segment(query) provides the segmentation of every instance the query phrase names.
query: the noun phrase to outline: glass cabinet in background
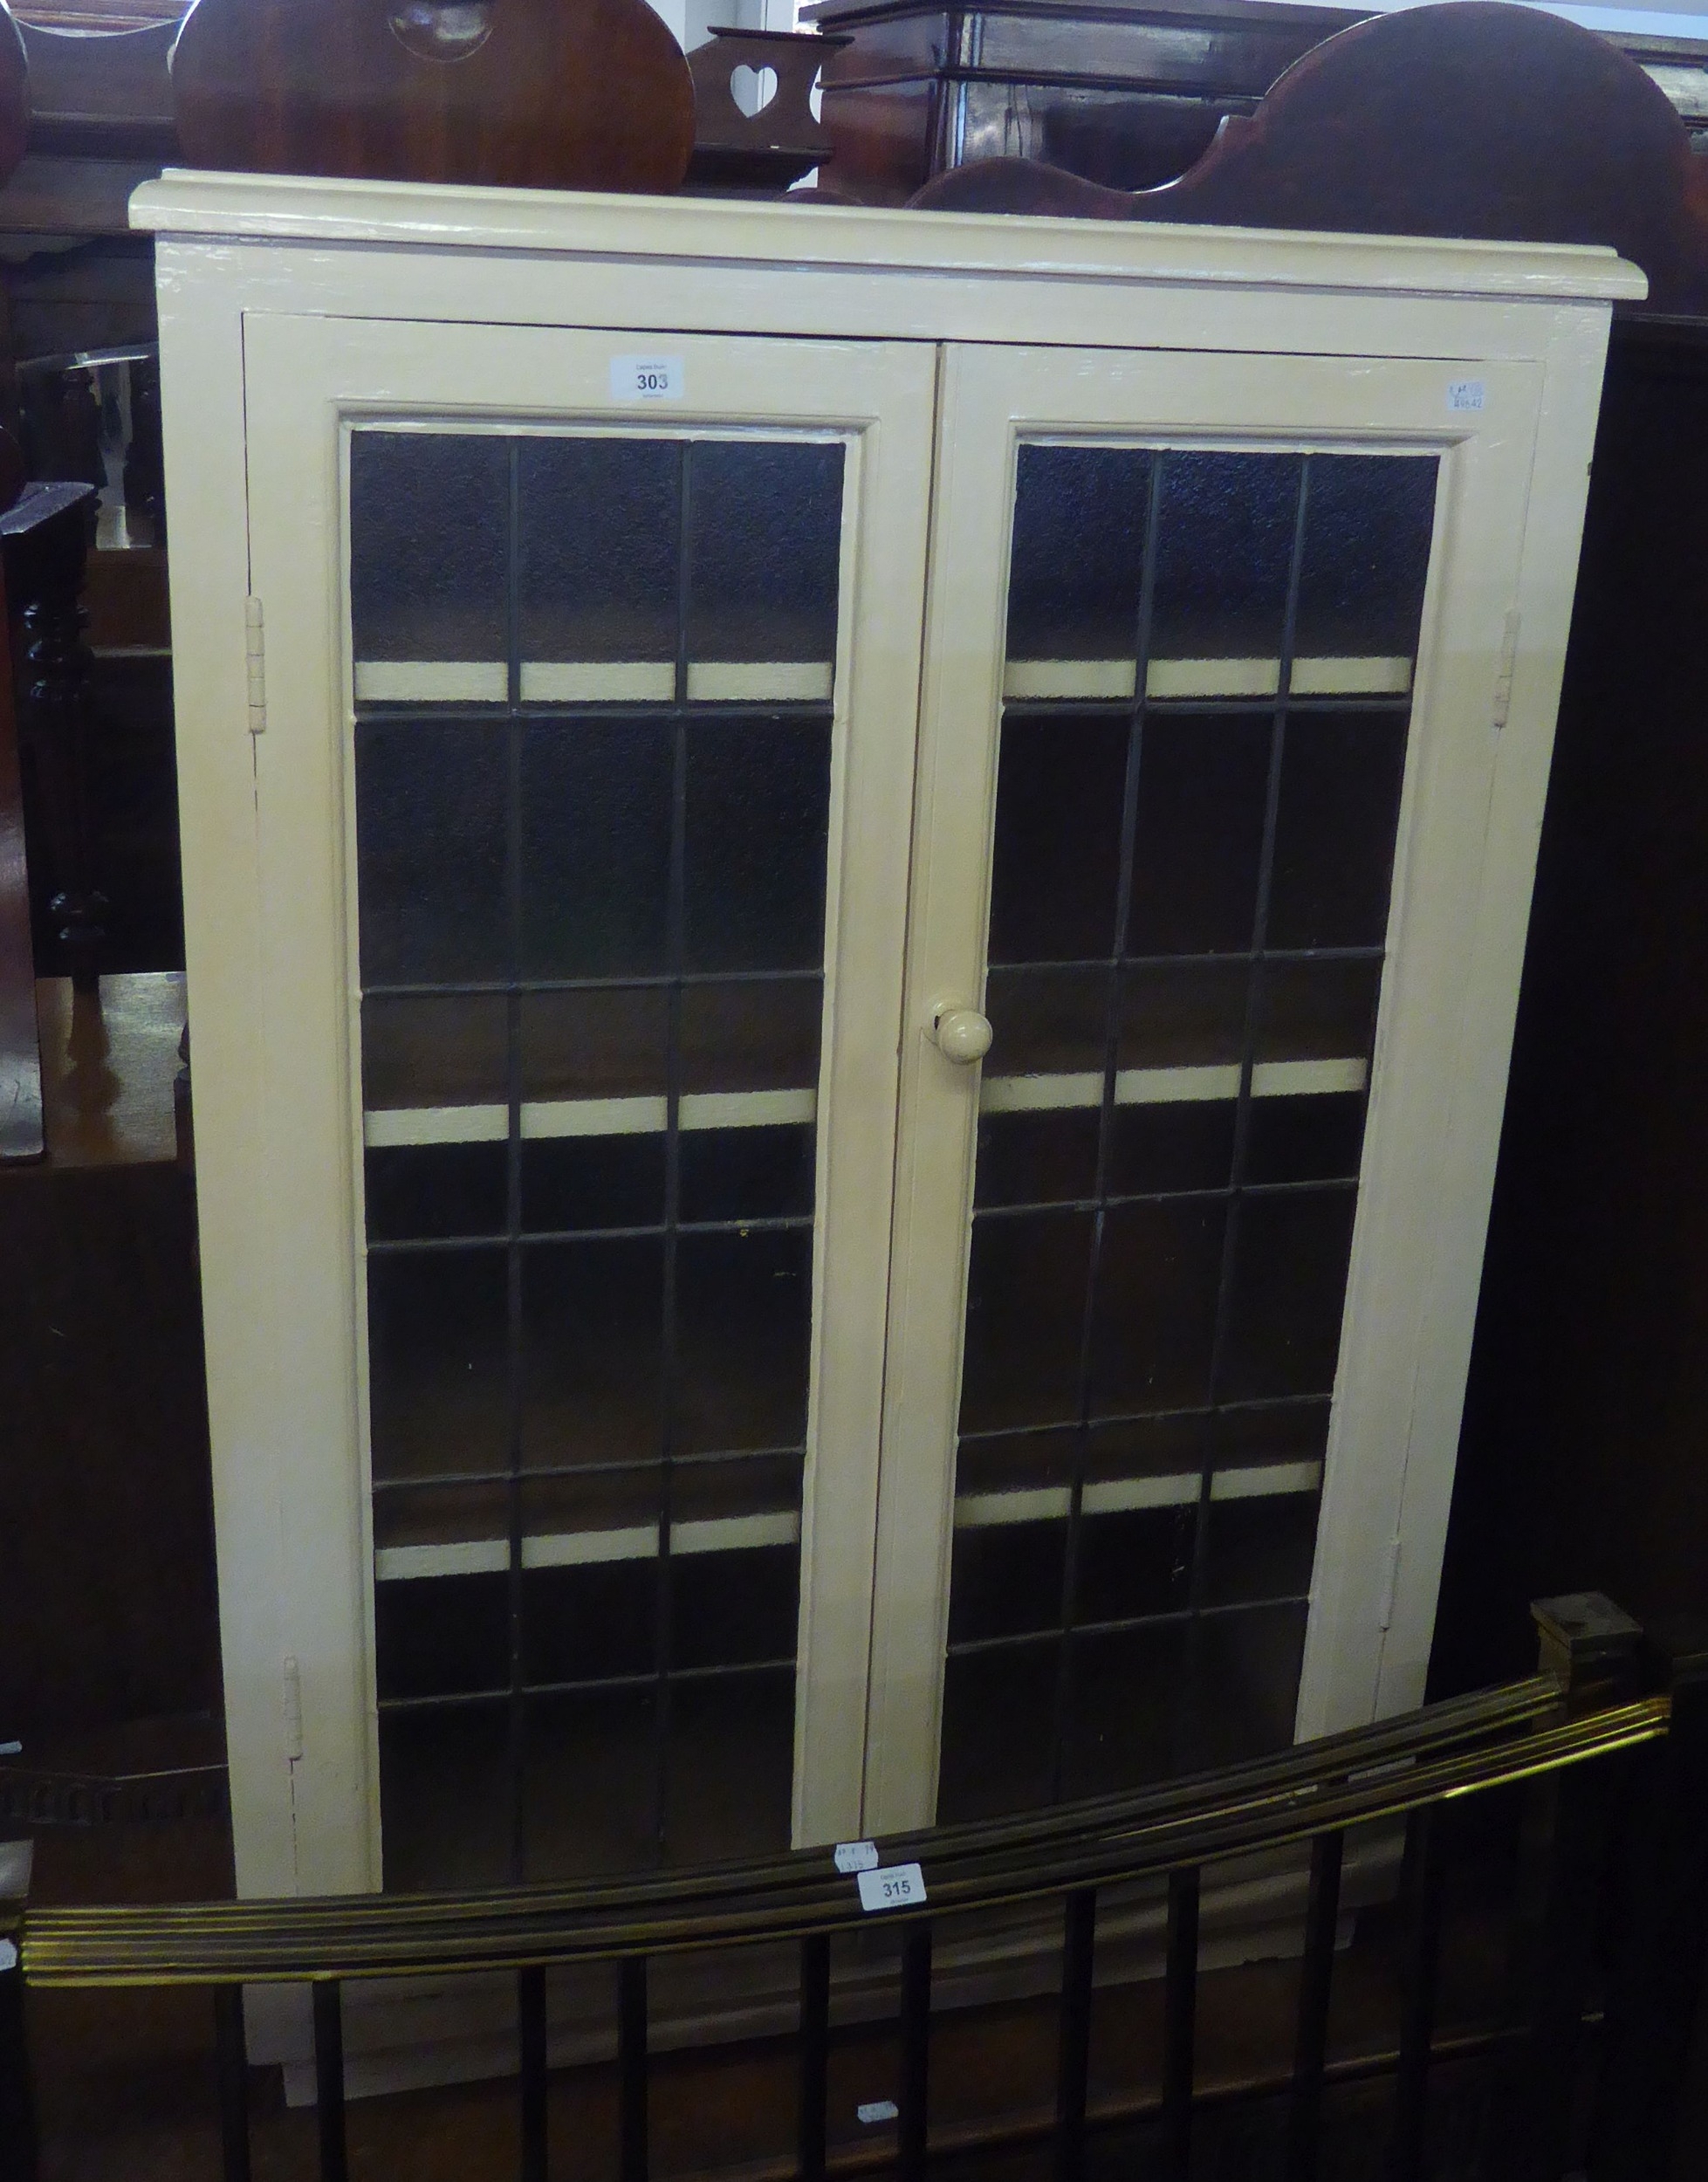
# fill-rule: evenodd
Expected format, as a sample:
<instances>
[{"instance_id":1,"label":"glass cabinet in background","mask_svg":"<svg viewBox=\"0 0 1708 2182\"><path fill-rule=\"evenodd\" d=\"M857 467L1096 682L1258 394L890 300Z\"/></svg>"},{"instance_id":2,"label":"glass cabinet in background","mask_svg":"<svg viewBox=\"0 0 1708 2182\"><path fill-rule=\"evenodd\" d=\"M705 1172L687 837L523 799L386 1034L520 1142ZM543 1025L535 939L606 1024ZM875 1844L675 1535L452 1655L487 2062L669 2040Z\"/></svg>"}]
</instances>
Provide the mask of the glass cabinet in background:
<instances>
[{"instance_id":1,"label":"glass cabinet in background","mask_svg":"<svg viewBox=\"0 0 1708 2182\"><path fill-rule=\"evenodd\" d=\"M228 1722L240 1885L251 1892L501 1884L756 1854L1139 1786L1404 1707L1421 1698L1609 306L1639 278L1604 252L168 175L136 209L158 231L198 1149Z\"/></svg>"}]
</instances>

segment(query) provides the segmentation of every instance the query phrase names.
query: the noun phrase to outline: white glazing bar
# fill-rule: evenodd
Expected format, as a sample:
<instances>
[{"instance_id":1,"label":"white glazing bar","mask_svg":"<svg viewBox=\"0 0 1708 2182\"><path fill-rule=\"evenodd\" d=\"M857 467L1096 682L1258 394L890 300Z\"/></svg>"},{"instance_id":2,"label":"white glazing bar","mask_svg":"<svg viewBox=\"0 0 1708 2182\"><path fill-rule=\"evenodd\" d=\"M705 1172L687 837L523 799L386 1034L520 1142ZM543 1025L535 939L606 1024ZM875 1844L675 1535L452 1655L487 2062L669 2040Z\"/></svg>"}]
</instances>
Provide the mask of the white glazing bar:
<instances>
[{"instance_id":1,"label":"white glazing bar","mask_svg":"<svg viewBox=\"0 0 1708 2182\"><path fill-rule=\"evenodd\" d=\"M658 1553L659 1530L656 1523L566 1534L545 1534L525 1537L522 1541L522 1562L525 1569L595 1564L653 1557Z\"/></svg>"},{"instance_id":2,"label":"white glazing bar","mask_svg":"<svg viewBox=\"0 0 1708 2182\"><path fill-rule=\"evenodd\" d=\"M1100 1071L1067 1074L1041 1074L1014 1076L984 1075L980 1084L979 1109L985 1114L1092 1107L1101 1104L1103 1080Z\"/></svg>"},{"instance_id":3,"label":"white glazing bar","mask_svg":"<svg viewBox=\"0 0 1708 2182\"><path fill-rule=\"evenodd\" d=\"M655 1557L659 1550L659 1527L649 1524L600 1530L533 1534L522 1540L522 1561L525 1568L572 1566ZM688 1520L671 1524L670 1549L673 1556L797 1544L801 1532L798 1511L781 1510L734 1517Z\"/></svg>"},{"instance_id":4,"label":"white glazing bar","mask_svg":"<svg viewBox=\"0 0 1708 2182\"><path fill-rule=\"evenodd\" d=\"M1086 700L1128 700L1135 693L1136 664L1130 659L1011 660L1005 667L1003 695L1012 701ZM1279 691L1280 663L1279 658L1231 657L1228 658L1152 658L1146 666L1146 693L1151 698L1268 697ZM1293 662L1290 687L1293 696L1404 696L1411 688L1412 663L1409 657L1380 655L1300 656Z\"/></svg>"},{"instance_id":5,"label":"white glazing bar","mask_svg":"<svg viewBox=\"0 0 1708 2182\"><path fill-rule=\"evenodd\" d=\"M524 661L520 669L520 693L524 703L669 703L676 694L674 662L555 662Z\"/></svg>"},{"instance_id":6,"label":"white glazing bar","mask_svg":"<svg viewBox=\"0 0 1708 2182\"><path fill-rule=\"evenodd\" d=\"M370 1149L436 1145L444 1143L504 1141L508 1130L508 1108L501 1104L370 1109L363 1115L363 1142Z\"/></svg>"},{"instance_id":7,"label":"white glazing bar","mask_svg":"<svg viewBox=\"0 0 1708 2182\"><path fill-rule=\"evenodd\" d=\"M809 1124L816 1118L816 1092L810 1088L724 1093L684 1094L679 1101L679 1125L684 1131Z\"/></svg>"},{"instance_id":8,"label":"white glazing bar","mask_svg":"<svg viewBox=\"0 0 1708 2182\"><path fill-rule=\"evenodd\" d=\"M381 1547L375 1554L375 1580L387 1582L506 1572L511 1562L508 1540L499 1539Z\"/></svg>"},{"instance_id":9,"label":"white glazing bar","mask_svg":"<svg viewBox=\"0 0 1708 2182\"><path fill-rule=\"evenodd\" d=\"M792 1509L731 1517L695 1519L674 1523L671 1529L672 1554L712 1553L798 1543L800 1534L799 1514Z\"/></svg>"},{"instance_id":10,"label":"white glazing bar","mask_svg":"<svg viewBox=\"0 0 1708 2182\"><path fill-rule=\"evenodd\" d=\"M607 1136L662 1133L667 1127L668 1101L660 1094L599 1099L523 1102L520 1114L520 1129L524 1140Z\"/></svg>"},{"instance_id":11,"label":"white glazing bar","mask_svg":"<svg viewBox=\"0 0 1708 2182\"><path fill-rule=\"evenodd\" d=\"M1005 663L1003 687L1004 698L1018 701L1053 699L1127 700L1134 696L1136 684L1136 661L1117 660L1016 660Z\"/></svg>"},{"instance_id":12,"label":"white glazing bar","mask_svg":"<svg viewBox=\"0 0 1708 2182\"><path fill-rule=\"evenodd\" d=\"M1298 656L1293 662L1290 686L1293 696L1406 696L1411 689L1412 662L1408 656Z\"/></svg>"},{"instance_id":13,"label":"white glazing bar","mask_svg":"<svg viewBox=\"0 0 1708 2182\"><path fill-rule=\"evenodd\" d=\"M1238 1095L1240 1072L1238 1063L1120 1070L1115 1081L1115 1103L1123 1106L1233 1100ZM1098 1072L1076 1072L1017 1076L984 1075L980 1087L980 1112L987 1114L1097 1107L1101 1102L1103 1077ZM1357 1092L1364 1088L1368 1065L1360 1056L1332 1059L1261 1062L1253 1067L1252 1089L1256 1097Z\"/></svg>"},{"instance_id":14,"label":"white glazing bar","mask_svg":"<svg viewBox=\"0 0 1708 2182\"><path fill-rule=\"evenodd\" d=\"M1318 1060L1273 1061L1255 1064L1252 1070L1252 1095L1259 1097L1329 1094L1362 1092L1367 1081L1368 1064L1361 1056Z\"/></svg>"},{"instance_id":15,"label":"white glazing bar","mask_svg":"<svg viewBox=\"0 0 1708 2182\"><path fill-rule=\"evenodd\" d=\"M1316 1492L1320 1486L1323 1465L1320 1460L1309 1459L1286 1463L1245 1465L1218 1470L1212 1475L1211 1498L1216 1501Z\"/></svg>"},{"instance_id":16,"label":"white glazing bar","mask_svg":"<svg viewBox=\"0 0 1708 2182\"><path fill-rule=\"evenodd\" d=\"M1135 1105L1223 1101L1238 1098L1240 1072L1238 1063L1145 1068L1118 1071L1115 1081L1115 1104Z\"/></svg>"},{"instance_id":17,"label":"white glazing bar","mask_svg":"<svg viewBox=\"0 0 1708 2182\"><path fill-rule=\"evenodd\" d=\"M1155 699L1226 696L1252 698L1275 696L1279 687L1279 659L1233 657L1202 659L1152 659L1147 663L1146 694Z\"/></svg>"},{"instance_id":18,"label":"white glazing bar","mask_svg":"<svg viewBox=\"0 0 1708 2182\"><path fill-rule=\"evenodd\" d=\"M833 687L833 664L829 662L691 662L688 672L688 697L692 702L829 702Z\"/></svg>"},{"instance_id":19,"label":"white glazing bar","mask_svg":"<svg viewBox=\"0 0 1708 2182\"><path fill-rule=\"evenodd\" d=\"M1194 1505L1200 1497L1200 1477L1196 1472L1088 1481L1082 1489L1081 1513L1094 1515ZM955 1527L971 1528L1067 1518L1071 1509L1071 1490L1064 1485L957 1495L955 1505ZM1249 1465L1217 1471L1212 1477L1211 1496L1213 1500L1251 1499L1314 1492L1320 1486L1322 1463L1315 1459L1286 1464Z\"/></svg>"},{"instance_id":20,"label":"white glazing bar","mask_svg":"<svg viewBox=\"0 0 1708 2182\"><path fill-rule=\"evenodd\" d=\"M354 669L355 695L359 703L503 703L508 696L508 669L503 660L464 662L418 662L357 661Z\"/></svg>"},{"instance_id":21,"label":"white glazing bar","mask_svg":"<svg viewBox=\"0 0 1708 2182\"><path fill-rule=\"evenodd\" d=\"M521 696L525 703L669 703L676 694L673 662L529 661L521 664ZM504 662L417 662L358 661L355 669L355 694L359 703L503 703L508 695L508 670ZM833 669L832 662L703 662L689 664L687 693L693 702L828 703L833 694ZM1133 669L1128 667L1128 694L1131 694Z\"/></svg>"},{"instance_id":22,"label":"white glazing bar","mask_svg":"<svg viewBox=\"0 0 1708 2182\"><path fill-rule=\"evenodd\" d=\"M521 1541L524 1569L587 1565L655 1557L659 1550L659 1526L648 1524L577 1532L529 1535ZM508 1541L501 1539L382 1547L375 1554L375 1580L388 1582L507 1571L511 1564ZM671 1554L677 1555L716 1553L797 1544L801 1533L797 1511L784 1510L732 1517L689 1520L671 1525Z\"/></svg>"},{"instance_id":23,"label":"white glazing bar","mask_svg":"<svg viewBox=\"0 0 1708 2182\"><path fill-rule=\"evenodd\" d=\"M668 1102L662 1094L612 1098L524 1102L521 1110L521 1136L526 1140L662 1134L667 1127ZM504 1140L507 1133L507 1108L497 1104L369 1109L364 1115L363 1139L367 1148L412 1147ZM683 1095L679 1103L679 1126L686 1131L812 1124L816 1117L817 1093L810 1087Z\"/></svg>"}]
</instances>

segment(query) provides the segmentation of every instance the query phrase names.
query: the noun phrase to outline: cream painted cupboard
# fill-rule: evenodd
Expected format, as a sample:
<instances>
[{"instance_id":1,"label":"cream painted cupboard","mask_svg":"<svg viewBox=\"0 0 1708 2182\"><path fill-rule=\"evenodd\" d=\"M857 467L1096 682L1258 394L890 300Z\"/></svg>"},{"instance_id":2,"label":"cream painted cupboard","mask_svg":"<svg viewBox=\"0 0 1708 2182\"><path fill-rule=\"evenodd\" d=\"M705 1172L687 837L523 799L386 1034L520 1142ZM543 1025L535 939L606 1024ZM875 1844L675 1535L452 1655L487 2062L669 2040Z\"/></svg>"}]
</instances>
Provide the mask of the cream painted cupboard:
<instances>
[{"instance_id":1,"label":"cream painted cupboard","mask_svg":"<svg viewBox=\"0 0 1708 2182\"><path fill-rule=\"evenodd\" d=\"M1642 277L1606 252L168 174L133 203L158 253L201 1217L225 1685L240 1886L247 1892L485 1884L763 1851L1129 1787L1407 1707L1421 1698L1609 311Z\"/></svg>"}]
</instances>

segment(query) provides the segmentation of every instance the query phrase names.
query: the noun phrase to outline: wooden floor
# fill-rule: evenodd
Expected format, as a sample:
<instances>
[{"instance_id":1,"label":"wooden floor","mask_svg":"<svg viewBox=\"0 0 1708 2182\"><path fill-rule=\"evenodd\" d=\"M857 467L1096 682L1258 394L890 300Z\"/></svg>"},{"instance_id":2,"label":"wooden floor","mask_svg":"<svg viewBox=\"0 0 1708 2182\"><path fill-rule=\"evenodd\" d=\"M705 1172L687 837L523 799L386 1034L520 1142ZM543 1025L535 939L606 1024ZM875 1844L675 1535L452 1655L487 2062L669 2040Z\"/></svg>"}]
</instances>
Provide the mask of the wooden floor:
<instances>
[{"instance_id":1,"label":"wooden floor","mask_svg":"<svg viewBox=\"0 0 1708 2182\"><path fill-rule=\"evenodd\" d=\"M32 1993L29 2016L45 2141L43 2182L216 2182L218 2172L210 2000L202 1993ZM1053 2002L1020 2001L938 2017L931 2054L934 2170L984 2182L1044 2182L1050 2170L1043 2136L1053 2104L1056 2022ZM743 2182L779 2182L791 2172L794 2107L792 2041L772 2037L663 2055L655 2062L650 2112L653 2173L663 2182L716 2175ZM354 2101L348 2110L353 2175L363 2182L484 2182L516 2172L515 2083L500 2082ZM204 1897L230 1890L229 1842L218 1823L54 1830L38 1835L38 1900ZM1098 1993L1092 2043L1093 2179L1142 2177L1149 2164L1143 2111L1155 2094L1161 2041L1161 1986L1148 1984ZM1224 2091L1283 2074L1290 2055L1297 1966L1277 1962L1205 1975L1200 1983L1198 2083ZM881 2172L893 2153L893 2129L860 2124L857 2106L896 2096L898 2056L891 2028L847 2028L834 2038L830 2091L833 2172ZM1331 2054L1344 2063L1392 2049L1399 2016L1393 1913L1365 1912L1355 1944L1337 1963ZM559 2071L552 2089L552 2175L565 2182L600 2182L616 2172L615 2089L608 2064ZM1441 2019L1449 2037L1495 2017L1505 1942L1498 1904L1466 1897L1449 1919ZM1244 2102L1205 2112L1197 2169L1208 2182L1252 2182L1273 2173L1279 2117L1275 2103ZM313 2110L286 2110L277 2071L253 2070L255 2172L259 2182L307 2182L316 2173ZM1353 2081L1336 2091L1324 2182L1377 2182L1385 2137L1386 2085ZM1438 2071L1439 2178L1475 2176L1488 2075L1468 2065ZM1020 2125L1033 2142L998 2152L991 2141Z\"/></svg>"}]
</instances>

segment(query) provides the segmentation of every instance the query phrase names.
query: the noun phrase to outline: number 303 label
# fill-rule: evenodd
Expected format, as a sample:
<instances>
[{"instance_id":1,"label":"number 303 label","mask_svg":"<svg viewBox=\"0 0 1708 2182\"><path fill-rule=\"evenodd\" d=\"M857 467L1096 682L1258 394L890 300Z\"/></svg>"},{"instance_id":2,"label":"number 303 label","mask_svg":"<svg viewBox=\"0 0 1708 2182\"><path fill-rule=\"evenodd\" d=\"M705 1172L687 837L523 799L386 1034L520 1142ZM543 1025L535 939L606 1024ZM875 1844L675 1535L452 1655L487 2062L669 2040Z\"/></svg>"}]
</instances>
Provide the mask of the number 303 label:
<instances>
[{"instance_id":1,"label":"number 303 label","mask_svg":"<svg viewBox=\"0 0 1708 2182\"><path fill-rule=\"evenodd\" d=\"M684 393L684 367L682 357L625 355L614 357L610 363L610 389L612 400L621 402L641 401L680 401Z\"/></svg>"},{"instance_id":2,"label":"number 303 label","mask_svg":"<svg viewBox=\"0 0 1708 2182\"><path fill-rule=\"evenodd\" d=\"M920 1904L926 1900L926 1889L919 1863L861 1871L856 1877L862 1909L868 1912Z\"/></svg>"}]
</instances>

